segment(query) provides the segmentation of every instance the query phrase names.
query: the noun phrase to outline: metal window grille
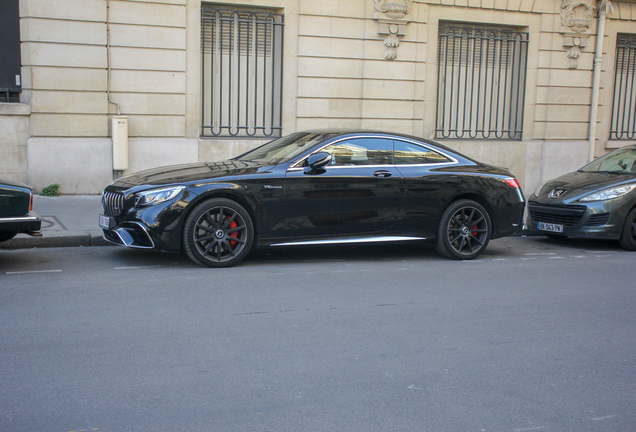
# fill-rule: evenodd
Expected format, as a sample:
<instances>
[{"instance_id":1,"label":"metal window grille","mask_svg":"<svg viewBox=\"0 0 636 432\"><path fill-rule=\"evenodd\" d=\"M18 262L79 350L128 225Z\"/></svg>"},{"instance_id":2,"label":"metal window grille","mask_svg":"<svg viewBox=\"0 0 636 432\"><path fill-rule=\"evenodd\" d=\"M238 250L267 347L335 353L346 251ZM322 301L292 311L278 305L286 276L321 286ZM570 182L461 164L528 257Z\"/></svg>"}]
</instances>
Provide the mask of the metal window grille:
<instances>
[{"instance_id":1,"label":"metal window grille","mask_svg":"<svg viewBox=\"0 0 636 432\"><path fill-rule=\"evenodd\" d=\"M636 74L636 35L618 35L617 40L615 75L615 80L612 110L612 117L610 131L610 140L632 140L636 139L636 98L635 94L636 86L635 80Z\"/></svg>"},{"instance_id":2,"label":"metal window grille","mask_svg":"<svg viewBox=\"0 0 636 432\"><path fill-rule=\"evenodd\" d=\"M440 24L439 33L438 64L437 113L435 138L464 139L522 140L527 61L528 33L496 28L444 24Z\"/></svg>"},{"instance_id":3,"label":"metal window grille","mask_svg":"<svg viewBox=\"0 0 636 432\"><path fill-rule=\"evenodd\" d=\"M12 91L8 90L10 89L0 88L0 102L18 103L20 100L19 92Z\"/></svg>"},{"instance_id":4,"label":"metal window grille","mask_svg":"<svg viewBox=\"0 0 636 432\"><path fill-rule=\"evenodd\" d=\"M282 100L282 79L283 15L271 13L267 11L237 8L233 10L214 9L207 7L202 7L202 125L201 136L206 137L277 137L281 136Z\"/></svg>"}]
</instances>

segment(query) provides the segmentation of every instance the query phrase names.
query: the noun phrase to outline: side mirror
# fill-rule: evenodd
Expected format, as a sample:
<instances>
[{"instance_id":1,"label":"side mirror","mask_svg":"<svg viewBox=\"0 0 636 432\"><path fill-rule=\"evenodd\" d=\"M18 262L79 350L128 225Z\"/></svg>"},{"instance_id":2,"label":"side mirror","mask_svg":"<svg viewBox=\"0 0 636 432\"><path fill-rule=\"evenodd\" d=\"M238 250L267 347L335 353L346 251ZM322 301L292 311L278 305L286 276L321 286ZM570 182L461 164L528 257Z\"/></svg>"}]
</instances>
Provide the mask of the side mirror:
<instances>
[{"instance_id":1,"label":"side mirror","mask_svg":"<svg viewBox=\"0 0 636 432\"><path fill-rule=\"evenodd\" d=\"M305 170L305 174L320 174L326 171L322 168L331 162L332 158L331 154L324 152L319 152L309 156L307 162L309 167Z\"/></svg>"}]
</instances>

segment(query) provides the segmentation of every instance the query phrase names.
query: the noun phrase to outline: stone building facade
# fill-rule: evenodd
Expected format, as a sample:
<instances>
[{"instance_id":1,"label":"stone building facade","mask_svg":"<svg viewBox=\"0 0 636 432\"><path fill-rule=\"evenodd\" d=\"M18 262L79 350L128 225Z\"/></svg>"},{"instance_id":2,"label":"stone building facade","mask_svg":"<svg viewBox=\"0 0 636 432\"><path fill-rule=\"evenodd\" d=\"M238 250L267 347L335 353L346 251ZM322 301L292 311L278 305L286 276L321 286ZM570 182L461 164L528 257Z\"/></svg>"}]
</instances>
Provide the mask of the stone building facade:
<instances>
[{"instance_id":1,"label":"stone building facade","mask_svg":"<svg viewBox=\"0 0 636 432\"><path fill-rule=\"evenodd\" d=\"M0 177L31 183L37 189L58 182L64 194L97 194L121 172L113 171L111 118L119 113L128 119L128 172L175 163L225 159L267 141L277 134L326 127L361 128L402 132L433 139L483 161L511 169L529 194L539 182L582 166L592 156L634 142L635 93L633 40L636 35L636 1L600 2L592 0L227 0L218 3L195 0L15 0L19 5L21 64L19 102L0 102ZM262 88L269 107L215 118L214 112L226 105L259 105L260 97L247 94ZM262 113L274 123L256 133L254 127ZM597 32L605 15L602 44L596 49ZM223 98L223 88L234 85L236 92ZM273 25L249 24L262 18ZM271 61L270 75L260 69ZM246 123L244 133L237 133L240 122ZM264 64L255 59L261 52Z\"/></svg>"}]
</instances>

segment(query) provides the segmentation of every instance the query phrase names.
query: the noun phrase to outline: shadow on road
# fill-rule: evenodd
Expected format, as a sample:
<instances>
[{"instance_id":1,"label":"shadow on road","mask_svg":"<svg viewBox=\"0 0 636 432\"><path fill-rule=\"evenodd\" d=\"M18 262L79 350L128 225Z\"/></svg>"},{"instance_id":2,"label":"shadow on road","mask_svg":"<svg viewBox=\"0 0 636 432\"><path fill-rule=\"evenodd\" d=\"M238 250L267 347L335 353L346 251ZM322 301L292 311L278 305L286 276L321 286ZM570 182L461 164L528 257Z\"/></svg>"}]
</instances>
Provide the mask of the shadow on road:
<instances>
[{"instance_id":1,"label":"shadow on road","mask_svg":"<svg viewBox=\"0 0 636 432\"><path fill-rule=\"evenodd\" d=\"M357 244L308 246L273 247L264 249L253 250L239 266L247 266L264 264L271 265L299 262L333 262L344 261L371 262L385 260L448 260L437 253L433 244L425 242L404 242L398 243ZM614 241L570 238L559 240L555 240L540 236L534 237L510 237L491 241L487 249L477 260L483 259L514 258L536 253L571 254L596 251L611 252L626 252ZM171 263L199 267L182 254L167 254L149 251L141 251L114 247L107 250L117 255L131 266L153 265L151 263Z\"/></svg>"}]
</instances>

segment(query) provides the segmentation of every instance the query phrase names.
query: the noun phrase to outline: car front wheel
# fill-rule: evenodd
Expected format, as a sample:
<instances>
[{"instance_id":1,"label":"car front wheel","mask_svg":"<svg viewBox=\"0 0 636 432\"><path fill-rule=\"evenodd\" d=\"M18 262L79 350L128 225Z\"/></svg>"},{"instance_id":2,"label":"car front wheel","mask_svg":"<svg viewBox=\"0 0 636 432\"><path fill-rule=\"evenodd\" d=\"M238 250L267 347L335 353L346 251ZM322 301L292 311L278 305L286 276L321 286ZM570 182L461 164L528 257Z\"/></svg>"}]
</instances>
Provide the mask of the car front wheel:
<instances>
[{"instance_id":1,"label":"car front wheel","mask_svg":"<svg viewBox=\"0 0 636 432\"><path fill-rule=\"evenodd\" d=\"M184 249L189 258L201 265L212 267L228 267L237 264L245 258L252 245L254 233L253 223L247 211L237 202L223 198L214 198L205 201L197 206L187 217L184 225L183 236Z\"/></svg>"},{"instance_id":2,"label":"car front wheel","mask_svg":"<svg viewBox=\"0 0 636 432\"><path fill-rule=\"evenodd\" d=\"M636 208L633 208L628 214L625 221L622 234L620 240L619 239L620 244L624 249L632 251L636 251Z\"/></svg>"},{"instance_id":3,"label":"car front wheel","mask_svg":"<svg viewBox=\"0 0 636 432\"><path fill-rule=\"evenodd\" d=\"M488 212L477 202L470 200L460 200L450 205L442 215L437 234L436 249L442 255L453 259L466 260L473 259L483 252L489 243L491 232L491 222Z\"/></svg>"}]
</instances>

